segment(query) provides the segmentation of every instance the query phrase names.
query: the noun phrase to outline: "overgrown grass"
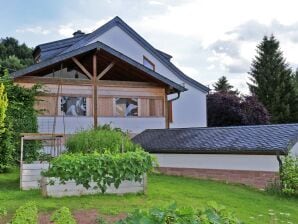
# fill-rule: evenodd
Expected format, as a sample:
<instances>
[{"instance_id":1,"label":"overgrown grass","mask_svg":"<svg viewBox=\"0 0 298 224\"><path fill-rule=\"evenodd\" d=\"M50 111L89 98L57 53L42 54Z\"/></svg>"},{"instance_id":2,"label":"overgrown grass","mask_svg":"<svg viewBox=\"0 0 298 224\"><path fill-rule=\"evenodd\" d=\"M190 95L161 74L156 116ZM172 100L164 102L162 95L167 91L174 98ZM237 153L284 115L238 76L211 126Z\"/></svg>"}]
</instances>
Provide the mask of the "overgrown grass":
<instances>
[{"instance_id":1,"label":"overgrown grass","mask_svg":"<svg viewBox=\"0 0 298 224\"><path fill-rule=\"evenodd\" d=\"M232 185L212 181L189 179L191 178L176 177L161 175L150 175L148 181L148 190L147 195L126 195L122 196L108 195L99 195L75 197L57 198L43 198L38 190L24 191L19 191L19 175L17 171L7 174L0 174L0 207L5 207L10 215L14 213L17 208L28 201L35 201L39 211L52 211L65 206L72 210L89 209L97 209L101 213L115 215L121 212L130 212L137 208L144 208L167 205L173 201L176 201L178 206L192 206L198 208L202 208L210 201L214 201L225 206L230 210L235 212L236 216L247 223L268 223L269 219L268 212L279 214L280 212L285 213L290 213L290 220L294 223L298 223L298 199L271 195L247 187Z\"/></svg>"}]
</instances>

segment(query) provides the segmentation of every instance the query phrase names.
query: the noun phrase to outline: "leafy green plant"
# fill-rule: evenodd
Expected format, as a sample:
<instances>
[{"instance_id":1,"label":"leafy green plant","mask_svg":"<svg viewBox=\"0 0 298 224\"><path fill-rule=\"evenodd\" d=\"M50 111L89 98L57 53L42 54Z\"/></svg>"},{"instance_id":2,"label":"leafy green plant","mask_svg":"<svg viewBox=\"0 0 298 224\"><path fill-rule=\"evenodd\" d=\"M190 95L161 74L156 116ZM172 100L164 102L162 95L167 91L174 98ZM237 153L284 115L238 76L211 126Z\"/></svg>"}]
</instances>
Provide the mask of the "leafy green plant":
<instances>
[{"instance_id":1,"label":"leafy green plant","mask_svg":"<svg viewBox=\"0 0 298 224\"><path fill-rule=\"evenodd\" d=\"M81 184L86 188L90 188L90 182L96 182L99 189L104 193L109 185L113 184L117 189L121 182L126 180L131 181L141 181L144 173L146 173L152 170L155 164L155 158L140 148L133 152L120 153L112 154L108 152L100 154L96 152L88 154L64 154L52 160L51 166L48 171L43 172L43 175L49 177L55 177L60 179L61 183L71 180L75 181L77 185Z\"/></svg>"},{"instance_id":2,"label":"leafy green plant","mask_svg":"<svg viewBox=\"0 0 298 224\"><path fill-rule=\"evenodd\" d=\"M282 185L282 192L289 195L294 195L298 196L298 157L293 157L295 156L288 155L283 159L282 168L280 174L281 181Z\"/></svg>"},{"instance_id":3,"label":"leafy green plant","mask_svg":"<svg viewBox=\"0 0 298 224\"><path fill-rule=\"evenodd\" d=\"M96 129L81 131L73 135L68 138L65 145L68 151L72 153L87 153L98 152L102 153L108 151L112 153L116 153L130 151L135 151L138 146L131 142L127 134L123 133L120 129L112 129L109 125L105 125Z\"/></svg>"},{"instance_id":4,"label":"leafy green plant","mask_svg":"<svg viewBox=\"0 0 298 224\"><path fill-rule=\"evenodd\" d=\"M174 203L167 207L163 208L152 208L148 210L136 210L125 219L116 223L118 224L135 224L139 223L154 224L158 223L161 224L222 224L220 223L229 224L239 224L241 223L231 212L227 211L225 207L218 205L212 201L206 209L198 210L191 207L186 207L178 208L176 204Z\"/></svg>"},{"instance_id":5,"label":"leafy green plant","mask_svg":"<svg viewBox=\"0 0 298 224\"><path fill-rule=\"evenodd\" d=\"M55 224L75 224L77 223L73 217L70 211L67 207L61 207L59 210L55 211L53 215L51 217L51 222L53 222Z\"/></svg>"},{"instance_id":6,"label":"leafy green plant","mask_svg":"<svg viewBox=\"0 0 298 224\"><path fill-rule=\"evenodd\" d=\"M38 219L37 208L35 203L33 202L27 202L27 203L17 209L15 214L11 222L11 224L36 224Z\"/></svg>"}]
</instances>

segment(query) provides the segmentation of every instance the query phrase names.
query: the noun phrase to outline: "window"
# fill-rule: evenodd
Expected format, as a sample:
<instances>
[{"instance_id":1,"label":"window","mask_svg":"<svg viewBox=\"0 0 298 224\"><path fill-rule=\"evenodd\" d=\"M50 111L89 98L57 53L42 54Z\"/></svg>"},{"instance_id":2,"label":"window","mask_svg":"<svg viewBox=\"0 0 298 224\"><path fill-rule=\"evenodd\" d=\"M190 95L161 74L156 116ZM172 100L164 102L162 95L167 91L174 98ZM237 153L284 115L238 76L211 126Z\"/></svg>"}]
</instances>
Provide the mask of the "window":
<instances>
[{"instance_id":1,"label":"window","mask_svg":"<svg viewBox=\"0 0 298 224\"><path fill-rule=\"evenodd\" d=\"M116 109L116 116L128 117L129 116L138 116L138 99L136 98L117 98L115 99Z\"/></svg>"},{"instance_id":2,"label":"window","mask_svg":"<svg viewBox=\"0 0 298 224\"><path fill-rule=\"evenodd\" d=\"M155 67L154 63L150 61L147 57L143 56L143 65L150 69L155 71Z\"/></svg>"},{"instance_id":3,"label":"window","mask_svg":"<svg viewBox=\"0 0 298 224\"><path fill-rule=\"evenodd\" d=\"M61 111L63 115L70 116L86 116L86 97L78 97L62 96L61 99Z\"/></svg>"}]
</instances>

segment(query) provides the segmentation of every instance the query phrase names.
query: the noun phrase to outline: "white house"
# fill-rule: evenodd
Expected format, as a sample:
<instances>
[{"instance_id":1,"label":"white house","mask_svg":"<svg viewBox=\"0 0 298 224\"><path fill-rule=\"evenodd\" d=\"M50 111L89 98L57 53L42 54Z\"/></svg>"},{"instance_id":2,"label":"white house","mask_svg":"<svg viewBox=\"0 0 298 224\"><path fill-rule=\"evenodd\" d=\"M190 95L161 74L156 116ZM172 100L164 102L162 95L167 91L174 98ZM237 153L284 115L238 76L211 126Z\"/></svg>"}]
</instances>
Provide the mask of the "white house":
<instances>
[{"instance_id":1,"label":"white house","mask_svg":"<svg viewBox=\"0 0 298 224\"><path fill-rule=\"evenodd\" d=\"M39 45L34 49L35 64L13 74L16 83L29 87L36 83L42 83L47 91L37 108L45 111L39 118L39 132L49 133L53 132L70 134L80 129L110 123L114 126L137 134L146 129L152 128L203 127L207 126L206 111L206 95L209 89L205 86L187 76L174 65L171 61L172 56L155 48L118 17L116 17L91 33L85 34L80 31L75 32L73 37Z\"/></svg>"}]
</instances>

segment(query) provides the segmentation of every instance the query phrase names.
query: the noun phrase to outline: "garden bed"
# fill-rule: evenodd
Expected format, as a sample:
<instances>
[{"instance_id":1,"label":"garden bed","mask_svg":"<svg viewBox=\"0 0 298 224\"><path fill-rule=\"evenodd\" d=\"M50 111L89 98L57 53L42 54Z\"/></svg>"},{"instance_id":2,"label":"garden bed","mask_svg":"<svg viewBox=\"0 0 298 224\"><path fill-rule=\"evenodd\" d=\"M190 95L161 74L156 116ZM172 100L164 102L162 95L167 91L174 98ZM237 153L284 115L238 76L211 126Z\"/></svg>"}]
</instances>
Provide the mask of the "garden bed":
<instances>
[{"instance_id":1,"label":"garden bed","mask_svg":"<svg viewBox=\"0 0 298 224\"><path fill-rule=\"evenodd\" d=\"M77 185L75 181L66 181L65 184L61 184L58 178L53 178L41 177L41 187L43 196L57 197L72 196L76 196L102 193L100 189L98 188L96 183L94 182L89 183L91 188L87 189L82 185ZM144 193L146 188L147 183L146 178L146 174L141 182L131 181L124 181L120 184L118 188L116 188L112 185L108 187L105 193L111 194L115 194L138 193Z\"/></svg>"}]
</instances>

